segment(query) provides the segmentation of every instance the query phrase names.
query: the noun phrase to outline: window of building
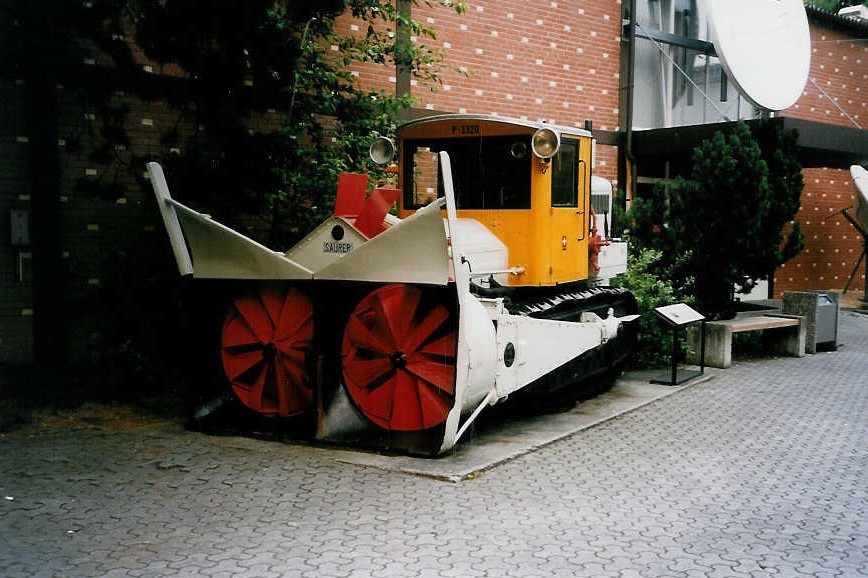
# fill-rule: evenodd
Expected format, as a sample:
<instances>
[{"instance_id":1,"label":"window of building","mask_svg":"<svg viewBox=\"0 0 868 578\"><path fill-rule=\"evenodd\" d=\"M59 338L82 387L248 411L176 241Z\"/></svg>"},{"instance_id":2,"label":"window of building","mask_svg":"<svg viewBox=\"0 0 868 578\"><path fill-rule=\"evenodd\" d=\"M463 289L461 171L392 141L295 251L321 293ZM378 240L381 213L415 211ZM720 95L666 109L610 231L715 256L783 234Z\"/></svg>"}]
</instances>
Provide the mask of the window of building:
<instances>
[{"instance_id":1,"label":"window of building","mask_svg":"<svg viewBox=\"0 0 868 578\"><path fill-rule=\"evenodd\" d=\"M706 0L638 0L637 5L637 23L634 67L633 128L655 128L712 123L756 117L760 112L732 88L714 51L711 41Z\"/></svg>"}]
</instances>

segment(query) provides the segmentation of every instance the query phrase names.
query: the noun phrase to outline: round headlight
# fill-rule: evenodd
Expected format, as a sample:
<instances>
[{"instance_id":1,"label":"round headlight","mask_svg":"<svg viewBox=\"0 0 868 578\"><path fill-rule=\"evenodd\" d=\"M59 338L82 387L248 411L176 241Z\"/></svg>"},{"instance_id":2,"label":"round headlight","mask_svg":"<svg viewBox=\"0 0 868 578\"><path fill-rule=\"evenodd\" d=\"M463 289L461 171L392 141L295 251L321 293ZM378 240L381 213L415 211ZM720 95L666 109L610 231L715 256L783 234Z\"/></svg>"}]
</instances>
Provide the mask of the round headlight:
<instances>
[{"instance_id":1,"label":"round headlight","mask_svg":"<svg viewBox=\"0 0 868 578\"><path fill-rule=\"evenodd\" d=\"M390 139L381 136L376 138L370 146L369 152L371 160L379 165L387 165L393 160L395 152L395 145Z\"/></svg>"},{"instance_id":2,"label":"round headlight","mask_svg":"<svg viewBox=\"0 0 868 578\"><path fill-rule=\"evenodd\" d=\"M534 133L531 147L534 154L543 159L549 159L557 153L560 145L560 138L558 133L551 129L547 128L541 128Z\"/></svg>"}]
</instances>

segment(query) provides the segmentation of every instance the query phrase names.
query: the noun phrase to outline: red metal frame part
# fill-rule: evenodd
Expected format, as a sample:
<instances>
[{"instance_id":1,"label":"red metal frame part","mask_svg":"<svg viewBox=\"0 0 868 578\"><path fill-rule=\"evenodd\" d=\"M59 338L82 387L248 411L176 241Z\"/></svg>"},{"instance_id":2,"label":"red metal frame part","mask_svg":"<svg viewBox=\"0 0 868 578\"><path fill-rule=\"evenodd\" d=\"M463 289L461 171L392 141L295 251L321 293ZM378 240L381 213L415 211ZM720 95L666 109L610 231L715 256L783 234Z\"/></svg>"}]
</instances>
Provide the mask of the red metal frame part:
<instances>
[{"instance_id":1,"label":"red metal frame part","mask_svg":"<svg viewBox=\"0 0 868 578\"><path fill-rule=\"evenodd\" d=\"M312 302L297 288L281 288L270 286L237 299L227 312L222 329L221 354L224 371L235 393L244 404L263 415L284 417L305 413L311 409L313 396L306 365L306 357L312 345L314 327Z\"/></svg>"},{"instance_id":2,"label":"red metal frame part","mask_svg":"<svg viewBox=\"0 0 868 578\"><path fill-rule=\"evenodd\" d=\"M344 334L342 348L342 367L345 388L361 412L374 423L389 431L419 431L444 423L455 402L455 372L457 353L457 316L446 303L434 302L417 287L403 284L392 284L378 288L364 297L351 314Z\"/></svg>"}]
</instances>

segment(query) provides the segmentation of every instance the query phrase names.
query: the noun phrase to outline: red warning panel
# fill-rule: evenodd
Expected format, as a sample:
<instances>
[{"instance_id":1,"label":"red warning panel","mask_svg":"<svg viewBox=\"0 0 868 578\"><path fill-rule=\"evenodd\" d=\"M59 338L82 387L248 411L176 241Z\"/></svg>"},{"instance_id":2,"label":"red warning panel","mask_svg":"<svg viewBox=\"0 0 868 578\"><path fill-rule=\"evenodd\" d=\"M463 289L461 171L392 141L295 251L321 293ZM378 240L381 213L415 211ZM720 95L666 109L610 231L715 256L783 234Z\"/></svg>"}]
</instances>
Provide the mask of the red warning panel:
<instances>
[{"instance_id":1,"label":"red warning panel","mask_svg":"<svg viewBox=\"0 0 868 578\"><path fill-rule=\"evenodd\" d=\"M360 214L365 204L365 197L368 181L368 175L349 173L341 173L338 178L338 182L336 200L333 213L335 216L348 217L354 217Z\"/></svg>"}]
</instances>

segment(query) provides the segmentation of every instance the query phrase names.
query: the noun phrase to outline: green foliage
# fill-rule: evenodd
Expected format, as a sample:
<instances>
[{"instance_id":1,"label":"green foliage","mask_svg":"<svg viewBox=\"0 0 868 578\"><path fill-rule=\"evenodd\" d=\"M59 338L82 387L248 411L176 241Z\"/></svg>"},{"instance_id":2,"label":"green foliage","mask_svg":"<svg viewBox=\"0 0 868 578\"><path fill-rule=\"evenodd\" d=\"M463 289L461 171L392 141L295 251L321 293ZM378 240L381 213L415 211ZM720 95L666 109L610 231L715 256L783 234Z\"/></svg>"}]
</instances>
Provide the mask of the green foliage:
<instances>
[{"instance_id":1,"label":"green foliage","mask_svg":"<svg viewBox=\"0 0 868 578\"><path fill-rule=\"evenodd\" d=\"M637 196L633 201L625 217L629 230L629 237L632 244L640 248L648 248L657 250L664 254L659 263L659 273L669 272L678 275L678 280L683 281L680 269L674 266L676 259L690 251L690 247L685 238L685 225L684 221L685 209L683 196L674 193L661 183L657 183L646 196ZM673 269L673 271L664 271L664 269Z\"/></svg>"},{"instance_id":2,"label":"green foliage","mask_svg":"<svg viewBox=\"0 0 868 578\"><path fill-rule=\"evenodd\" d=\"M744 284L752 273L761 277L769 272L769 268L755 269L754 264L761 261L755 251L764 252L768 249L765 243L755 242L764 227L771 208L771 192L767 165L763 159L759 146L743 123L739 123L734 131L728 134L718 132L694 150L690 180L680 180L685 215L684 226L694 248L694 258L688 265L696 277L697 301L707 307L714 307L730 302L731 288L736 284Z\"/></svg>"},{"instance_id":3,"label":"green foliage","mask_svg":"<svg viewBox=\"0 0 868 578\"><path fill-rule=\"evenodd\" d=\"M460 14L467 9L464 1L408 0L409 14L391 0L214 0L205 7L189 0L90 0L86 2L59 2L56 18L64 23L54 53L65 76L58 81L78 98L88 120L70 128L67 151L80 151L101 167L99 178L79 179L78 192L109 200L122 196L132 180L142 181L144 162L156 159L163 164L175 193L186 202L271 246L285 247L301 237L329 213L339 172L366 170L367 146L375 135L391 132L397 119L414 101L407 95L388 94L361 86L351 70L362 62L402 68L423 86L438 89L444 53L433 45L435 29L410 17L413 6L445 6ZM133 111L127 97L166 103L169 108L158 143L132 142L127 131ZM21 21L24 25L1 30L24 38L28 33L27 0L10 0L1 7L4 23ZM11 39L10 74L18 78L29 57L18 53L19 38ZM358 31L341 36L335 27L338 16L348 13L357 19ZM153 72L144 71L140 53L157 64ZM82 71L82 61L95 61L95 65Z\"/></svg>"},{"instance_id":4,"label":"green foliage","mask_svg":"<svg viewBox=\"0 0 868 578\"><path fill-rule=\"evenodd\" d=\"M759 123L753 132L765 160L769 169L769 182L772 194L772 200L764 226L759 232L764 237L767 250L764 257L776 267L798 255L804 248L804 237L799 223L793 220L801 205L801 194L804 187L804 181L801 164L797 161L797 131L784 132L779 124L766 121ZM758 263L755 267L763 267L764 263Z\"/></svg>"},{"instance_id":5,"label":"green foliage","mask_svg":"<svg viewBox=\"0 0 868 578\"><path fill-rule=\"evenodd\" d=\"M199 201L214 216L231 223L239 214L261 216L262 230L249 232L267 244L280 247L291 245L330 213L338 173L366 170L367 145L376 135L391 132L398 116L413 103L408 95L393 95L361 87L350 69L357 63L400 65L425 86L437 87L443 54L426 42L437 38L434 30L399 11L394 1L354 0L343 2L296 3L289 0L221 0L211 3L208 10L184 0L145 3L135 17L136 39L148 56L163 64L176 64L191 76L190 101L177 103L203 131L181 139L182 157L169 161L180 174L176 190L208 192ZM342 37L335 30L336 18L347 11L360 21L359 32ZM275 109L283 120L263 126L260 117ZM459 1L452 9L462 13L465 4Z\"/></svg>"},{"instance_id":6,"label":"green foliage","mask_svg":"<svg viewBox=\"0 0 868 578\"><path fill-rule=\"evenodd\" d=\"M808 0L804 3L828 11L837 13L837 11L844 7L860 5L868 6L868 0Z\"/></svg>"},{"instance_id":7,"label":"green foliage","mask_svg":"<svg viewBox=\"0 0 868 578\"><path fill-rule=\"evenodd\" d=\"M738 123L730 132L719 131L696 147L689 179L679 177L674 187L657 186L649 193L635 199L627 215L632 243L637 247L660 250L664 256L654 268L658 275L668 275L678 287L686 287L689 279L695 280L693 290L696 303L708 316L726 315L732 311L735 287L744 292L802 249L802 232L793 219L799 208L801 191L804 185L800 166L795 157L795 135L783 133L777 123L758 123L754 135L744 123Z\"/></svg>"},{"instance_id":8,"label":"green foliage","mask_svg":"<svg viewBox=\"0 0 868 578\"><path fill-rule=\"evenodd\" d=\"M626 195L623 189L619 188L614 192L612 210L611 236L614 238L625 238L629 236L629 224L627 216L626 203Z\"/></svg>"},{"instance_id":9,"label":"green foliage","mask_svg":"<svg viewBox=\"0 0 868 578\"><path fill-rule=\"evenodd\" d=\"M662 325L653 311L656 307L667 305L684 300L683 291L678 288L666 277L659 274L663 253L659 250L648 248L633 248L629 254L627 272L615 278L611 284L629 289L637 299L638 312L641 316L638 322L638 337L637 350L631 362L637 368L642 369L662 367L667 365L671 355L671 331Z\"/></svg>"},{"instance_id":10,"label":"green foliage","mask_svg":"<svg viewBox=\"0 0 868 578\"><path fill-rule=\"evenodd\" d=\"M402 111L408 109L414 101L408 94L396 95L360 88L349 69L354 63L367 62L390 65L400 65L423 85L435 90L439 83L443 54L424 42L436 38L435 30L401 13L393 2L374 0L353 0L347 3L350 12L365 23L364 33L357 36L340 36L333 31L334 19L324 18L307 22L299 46L300 52L293 79L293 107L280 135L288 142L278 169L280 185L267 196L272 236L291 244L321 221L332 209L336 181L339 172L367 172L375 183L388 179L382 169L368 164L368 146L377 135L393 133ZM269 14L278 28L289 29L293 23L276 9ZM456 2L452 7L459 14L465 10L465 2ZM325 50L326 46L337 47L338 59ZM408 40L411 35L419 40L415 43Z\"/></svg>"}]
</instances>

